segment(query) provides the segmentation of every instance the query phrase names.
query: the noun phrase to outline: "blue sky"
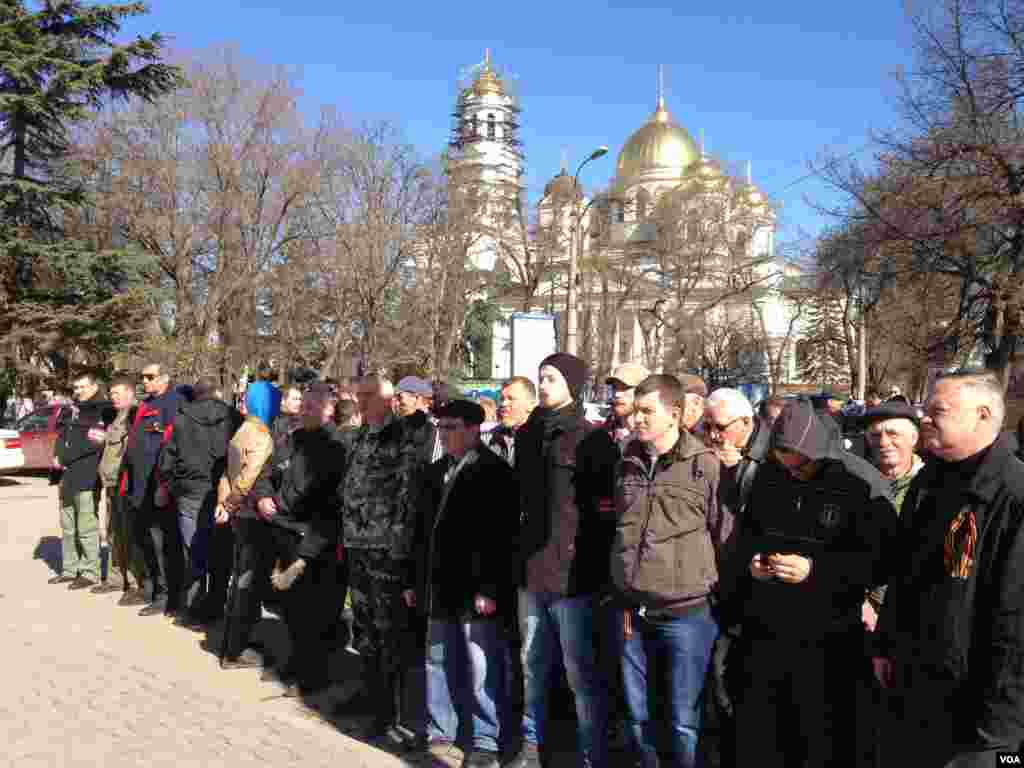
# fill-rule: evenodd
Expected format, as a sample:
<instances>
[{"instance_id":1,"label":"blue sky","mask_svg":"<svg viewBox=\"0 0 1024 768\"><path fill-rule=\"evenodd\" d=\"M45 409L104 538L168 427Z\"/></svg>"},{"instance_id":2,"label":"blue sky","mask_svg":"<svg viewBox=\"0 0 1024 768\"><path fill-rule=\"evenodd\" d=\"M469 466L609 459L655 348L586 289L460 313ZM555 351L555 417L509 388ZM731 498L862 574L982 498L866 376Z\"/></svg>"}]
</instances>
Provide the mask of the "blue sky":
<instances>
[{"instance_id":1,"label":"blue sky","mask_svg":"<svg viewBox=\"0 0 1024 768\"><path fill-rule=\"evenodd\" d=\"M131 23L129 32L161 31L172 38L174 47L188 51L231 42L248 58L297 70L304 93L303 108L312 118L321 104L332 104L354 121L392 119L425 155L435 155L446 145L459 70L481 61L488 46L498 67L517 77L523 103L522 134L527 161L526 179L533 202L559 166L563 147L573 167L597 145L608 144L609 155L588 165L581 176L587 187L604 186L613 173L617 151L654 109L657 65L665 65L667 106L696 139L703 128L709 150L737 168L752 160L754 181L782 206L779 240L793 240L802 232L813 235L828 223L804 200L832 203L836 194L815 178L792 184L807 173L809 162L826 146L844 153L864 147L869 130L895 126L891 72L910 63L909 35L900 0L862 0L858 3L734 0L703 4L560 2L330 2L318 0L154 0L149 15ZM870 162L870 149L858 156Z\"/></svg>"}]
</instances>

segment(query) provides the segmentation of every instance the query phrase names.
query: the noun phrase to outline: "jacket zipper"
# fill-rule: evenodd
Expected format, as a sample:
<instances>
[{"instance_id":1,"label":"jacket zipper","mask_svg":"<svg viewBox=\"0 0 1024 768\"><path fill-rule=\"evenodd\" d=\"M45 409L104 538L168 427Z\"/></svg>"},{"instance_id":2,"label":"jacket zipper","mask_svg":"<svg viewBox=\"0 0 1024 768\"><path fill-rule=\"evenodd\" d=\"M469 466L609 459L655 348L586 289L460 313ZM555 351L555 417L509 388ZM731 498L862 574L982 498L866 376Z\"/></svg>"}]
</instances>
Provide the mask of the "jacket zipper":
<instances>
[{"instance_id":1,"label":"jacket zipper","mask_svg":"<svg viewBox=\"0 0 1024 768\"><path fill-rule=\"evenodd\" d=\"M654 478L656 471L657 459L652 463L650 471L641 463L630 458L631 462L639 465L647 482L646 492L648 509L645 521L641 531L640 539L635 556L634 569L630 585L631 590L635 582L636 575L640 567L642 551L646 545L647 533L653 513L654 497ZM646 615L646 606L640 606L640 616Z\"/></svg>"}]
</instances>

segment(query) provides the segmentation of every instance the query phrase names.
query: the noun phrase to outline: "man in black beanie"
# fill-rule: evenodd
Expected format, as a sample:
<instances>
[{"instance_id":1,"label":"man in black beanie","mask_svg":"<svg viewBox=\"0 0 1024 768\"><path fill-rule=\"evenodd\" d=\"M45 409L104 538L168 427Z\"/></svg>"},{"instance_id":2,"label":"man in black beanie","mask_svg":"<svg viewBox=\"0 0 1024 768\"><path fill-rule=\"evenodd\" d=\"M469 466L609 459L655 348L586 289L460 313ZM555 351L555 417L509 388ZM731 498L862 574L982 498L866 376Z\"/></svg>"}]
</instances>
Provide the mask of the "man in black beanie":
<instances>
[{"instance_id":1,"label":"man in black beanie","mask_svg":"<svg viewBox=\"0 0 1024 768\"><path fill-rule=\"evenodd\" d=\"M585 362L572 355L558 352L544 359L539 366L539 404L515 438L516 471L520 488L520 550L526 577L517 597L524 678L523 746L509 768L540 768L538 749L543 740L551 672L561 656L575 700L578 726L578 745L583 767L602 768L606 763L607 692L605 683L596 661L597 599L609 581L611 545L615 523L601 518L600 510L612 505L614 470L619 451L605 430L593 430L578 413L578 396L586 374Z\"/></svg>"}]
</instances>

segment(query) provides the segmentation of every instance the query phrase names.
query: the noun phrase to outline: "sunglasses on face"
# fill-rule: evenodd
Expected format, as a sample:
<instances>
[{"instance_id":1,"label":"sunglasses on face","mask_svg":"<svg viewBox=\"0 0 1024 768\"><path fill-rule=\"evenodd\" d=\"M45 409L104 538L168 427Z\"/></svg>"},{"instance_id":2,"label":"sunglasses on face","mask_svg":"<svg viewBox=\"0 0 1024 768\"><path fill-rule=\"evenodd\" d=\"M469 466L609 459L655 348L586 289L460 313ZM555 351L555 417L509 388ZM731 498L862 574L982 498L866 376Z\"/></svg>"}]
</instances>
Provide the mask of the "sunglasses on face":
<instances>
[{"instance_id":1,"label":"sunglasses on face","mask_svg":"<svg viewBox=\"0 0 1024 768\"><path fill-rule=\"evenodd\" d=\"M155 380L159 378L159 374L144 373L140 376L144 381L148 381Z\"/></svg>"}]
</instances>

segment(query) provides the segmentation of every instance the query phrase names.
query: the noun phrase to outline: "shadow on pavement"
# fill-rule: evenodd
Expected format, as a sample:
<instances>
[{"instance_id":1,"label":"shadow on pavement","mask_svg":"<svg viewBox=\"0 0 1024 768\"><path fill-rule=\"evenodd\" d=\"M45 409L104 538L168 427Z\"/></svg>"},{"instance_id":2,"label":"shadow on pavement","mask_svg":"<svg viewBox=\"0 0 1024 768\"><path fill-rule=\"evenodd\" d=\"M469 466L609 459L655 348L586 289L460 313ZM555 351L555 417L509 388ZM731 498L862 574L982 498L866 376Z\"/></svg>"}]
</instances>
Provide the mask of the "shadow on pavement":
<instances>
[{"instance_id":1,"label":"shadow on pavement","mask_svg":"<svg viewBox=\"0 0 1024 768\"><path fill-rule=\"evenodd\" d=\"M33 554L33 560L43 560L51 570L56 574L61 574L62 554L62 545L60 537L50 536L46 536L41 538L37 544Z\"/></svg>"},{"instance_id":2,"label":"shadow on pavement","mask_svg":"<svg viewBox=\"0 0 1024 768\"><path fill-rule=\"evenodd\" d=\"M400 757L413 758L415 754L398 745L383 745L368 738L367 732L371 722L370 713L338 715L334 707L346 700L355 692L362 674L362 658L344 650L346 632L341 626L335 636L327 639L335 648L329 659L330 687L327 692L304 702L306 715L329 725L345 735ZM573 698L563 677L559 684L553 685L544 762L548 768L574 768L578 765ZM287 662L291 650L287 630L281 619L265 616L252 631L250 645L263 656L264 669L281 669ZM403 724L411 734L422 734L425 727L425 673L422 657L415 652L406 667ZM224 624L219 622L208 627L200 642L210 653L220 648ZM634 757L620 748L611 750L610 767L625 768L634 764ZM515 732L512 740L504 746L502 764L511 758L518 749L518 716L507 732ZM246 671L224 671L225 675L246 674ZM269 700L284 694L282 690L267 696ZM260 670L247 670L258 675Z\"/></svg>"}]
</instances>

